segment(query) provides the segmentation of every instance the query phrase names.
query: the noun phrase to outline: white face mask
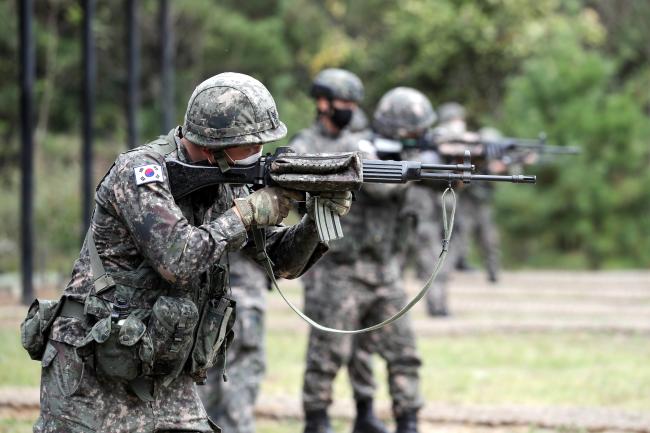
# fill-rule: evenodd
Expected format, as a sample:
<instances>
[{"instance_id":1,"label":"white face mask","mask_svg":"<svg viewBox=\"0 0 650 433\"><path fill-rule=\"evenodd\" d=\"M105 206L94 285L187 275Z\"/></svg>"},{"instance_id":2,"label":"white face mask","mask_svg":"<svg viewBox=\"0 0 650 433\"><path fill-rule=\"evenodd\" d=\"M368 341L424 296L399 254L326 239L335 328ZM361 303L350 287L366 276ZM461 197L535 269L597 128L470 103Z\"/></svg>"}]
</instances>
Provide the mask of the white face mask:
<instances>
[{"instance_id":1,"label":"white face mask","mask_svg":"<svg viewBox=\"0 0 650 433\"><path fill-rule=\"evenodd\" d=\"M253 164L257 162L262 155L262 148L258 153L254 154L251 155L243 159L237 160L233 160L227 153L226 155L233 166L245 166Z\"/></svg>"}]
</instances>

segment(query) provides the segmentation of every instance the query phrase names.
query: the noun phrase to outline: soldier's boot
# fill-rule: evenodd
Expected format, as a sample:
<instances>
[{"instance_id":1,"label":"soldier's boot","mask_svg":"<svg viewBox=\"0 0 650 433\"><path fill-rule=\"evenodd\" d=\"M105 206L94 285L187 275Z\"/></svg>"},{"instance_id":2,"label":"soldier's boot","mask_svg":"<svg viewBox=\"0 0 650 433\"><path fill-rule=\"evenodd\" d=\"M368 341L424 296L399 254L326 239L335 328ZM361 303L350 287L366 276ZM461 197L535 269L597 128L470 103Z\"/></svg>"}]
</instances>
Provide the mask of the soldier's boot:
<instances>
[{"instance_id":1,"label":"soldier's boot","mask_svg":"<svg viewBox=\"0 0 650 433\"><path fill-rule=\"evenodd\" d=\"M449 315L447 304L447 292L446 287L442 286L438 284L434 284L430 289L430 291L427 295L426 302L427 300L427 311L430 316L437 317L444 317Z\"/></svg>"},{"instance_id":2,"label":"soldier's boot","mask_svg":"<svg viewBox=\"0 0 650 433\"><path fill-rule=\"evenodd\" d=\"M396 433L418 433L418 423L417 410L412 410L404 413L396 417L396 423L397 427L396 429Z\"/></svg>"},{"instance_id":3,"label":"soldier's boot","mask_svg":"<svg viewBox=\"0 0 650 433\"><path fill-rule=\"evenodd\" d=\"M320 409L318 410L306 411L305 416L305 424L304 433L333 433L330 423L329 417L326 409Z\"/></svg>"},{"instance_id":4,"label":"soldier's boot","mask_svg":"<svg viewBox=\"0 0 650 433\"><path fill-rule=\"evenodd\" d=\"M488 281L493 284L497 283L498 281L498 273L493 269L488 269Z\"/></svg>"},{"instance_id":5,"label":"soldier's boot","mask_svg":"<svg viewBox=\"0 0 650 433\"><path fill-rule=\"evenodd\" d=\"M388 433L387 429L380 419L375 416L373 409L373 402L372 398L367 400L356 400L356 406L357 412L354 424L353 433Z\"/></svg>"}]
</instances>

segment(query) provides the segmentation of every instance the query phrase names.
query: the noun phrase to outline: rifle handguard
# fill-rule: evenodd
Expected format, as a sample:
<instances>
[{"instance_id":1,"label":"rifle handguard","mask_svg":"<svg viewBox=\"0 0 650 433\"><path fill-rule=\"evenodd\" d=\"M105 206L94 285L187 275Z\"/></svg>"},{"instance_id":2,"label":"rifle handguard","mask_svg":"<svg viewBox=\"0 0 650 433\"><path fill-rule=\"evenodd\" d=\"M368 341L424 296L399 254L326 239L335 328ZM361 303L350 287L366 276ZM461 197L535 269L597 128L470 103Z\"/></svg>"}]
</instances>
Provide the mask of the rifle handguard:
<instances>
[{"instance_id":1,"label":"rifle handguard","mask_svg":"<svg viewBox=\"0 0 650 433\"><path fill-rule=\"evenodd\" d=\"M357 152L351 153L323 154L293 154L289 153L283 154L274 160L270 166L270 177L277 184L285 188L313 192L338 191L345 191L358 190L363 182L363 175L361 157Z\"/></svg>"}]
</instances>

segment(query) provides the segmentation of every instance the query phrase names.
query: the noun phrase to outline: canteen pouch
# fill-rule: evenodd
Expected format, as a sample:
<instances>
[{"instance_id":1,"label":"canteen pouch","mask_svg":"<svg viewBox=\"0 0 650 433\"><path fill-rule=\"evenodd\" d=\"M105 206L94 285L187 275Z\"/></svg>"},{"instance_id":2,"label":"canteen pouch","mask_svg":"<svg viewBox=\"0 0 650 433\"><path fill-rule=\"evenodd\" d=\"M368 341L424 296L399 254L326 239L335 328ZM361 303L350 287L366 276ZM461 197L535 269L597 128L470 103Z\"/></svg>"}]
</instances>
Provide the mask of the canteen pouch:
<instances>
[{"instance_id":1,"label":"canteen pouch","mask_svg":"<svg viewBox=\"0 0 650 433\"><path fill-rule=\"evenodd\" d=\"M194 332L198 321L198 310L195 304L190 299L162 296L154 304L147 331L153 346L153 364L149 366L151 374L168 376L167 384L181 372L191 352Z\"/></svg>"},{"instance_id":2,"label":"canteen pouch","mask_svg":"<svg viewBox=\"0 0 650 433\"><path fill-rule=\"evenodd\" d=\"M232 329L235 323L236 311L236 304L234 300L226 297L222 297L218 299L211 299L206 303L202 313L192 354L190 372L193 377L199 377L203 376L201 372L215 365L218 356L221 349L225 349L230 343L234 335Z\"/></svg>"},{"instance_id":3,"label":"canteen pouch","mask_svg":"<svg viewBox=\"0 0 650 433\"><path fill-rule=\"evenodd\" d=\"M47 300L39 300L34 300L29 309L26 317L20 325L21 331L21 342L23 347L28 353L32 360L41 360L47 344L49 331L52 324L56 318L63 303L61 301Z\"/></svg>"},{"instance_id":4,"label":"canteen pouch","mask_svg":"<svg viewBox=\"0 0 650 433\"><path fill-rule=\"evenodd\" d=\"M278 157L271 163L270 172L271 179L279 185L286 188L312 192L335 191L345 191L358 190L363 182L363 175L361 159L359 153L355 152L340 154L296 154L287 152Z\"/></svg>"}]
</instances>

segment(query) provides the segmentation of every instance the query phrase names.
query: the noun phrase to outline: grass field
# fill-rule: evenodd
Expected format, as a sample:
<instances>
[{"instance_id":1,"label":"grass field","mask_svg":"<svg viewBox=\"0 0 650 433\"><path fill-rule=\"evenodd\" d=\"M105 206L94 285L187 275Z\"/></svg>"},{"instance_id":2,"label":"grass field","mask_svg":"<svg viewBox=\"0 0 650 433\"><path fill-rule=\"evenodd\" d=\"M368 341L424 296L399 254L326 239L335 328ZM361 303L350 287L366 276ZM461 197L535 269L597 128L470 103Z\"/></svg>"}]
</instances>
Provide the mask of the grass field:
<instances>
[{"instance_id":1,"label":"grass field","mask_svg":"<svg viewBox=\"0 0 650 433\"><path fill-rule=\"evenodd\" d=\"M422 338L418 342L423 361L422 374L423 394L426 400L462 404L514 404L547 405L602 406L633 410L646 410L650 405L650 394L646 392L650 387L650 345L645 336L558 334L501 335ZM305 337L285 334L272 330L268 334L268 373L261 392L268 395L299 396L304 363ZM36 387L39 381L39 364L30 360L20 346L17 329L4 327L0 331L0 387ZM378 399L387 399L383 362L375 362L379 387ZM340 374L335 385L337 398L346 398L351 396L345 373Z\"/></svg>"},{"instance_id":2,"label":"grass field","mask_svg":"<svg viewBox=\"0 0 650 433\"><path fill-rule=\"evenodd\" d=\"M646 391L650 385L650 345L644 336L583 335L576 334L502 335L424 338L419 340L419 348L423 361L422 374L423 394L426 400L462 404L517 404L540 405L603 406L634 410L647 410L650 406L650 395ZM261 392L271 394L298 395L301 387L305 344L294 336L281 334L271 331L268 340L269 370ZM388 399L383 363L377 358L376 367L380 399ZM340 374L335 385L337 397L351 397L346 375Z\"/></svg>"},{"instance_id":3,"label":"grass field","mask_svg":"<svg viewBox=\"0 0 650 433\"><path fill-rule=\"evenodd\" d=\"M650 299L650 287L646 283L648 274L623 275L626 286L624 291L618 276L585 275L568 285L562 278L538 273L534 277L558 280L547 287L546 280L529 284L525 276L514 274L494 291L479 285L477 277L458 278L460 289L452 293L452 303L458 313L448 319L434 321L424 316L423 308L416 308L413 315L419 350L423 361L421 372L423 397L427 403L444 405L547 408L572 407L619 409L633 413L647 414L650 407L650 347L647 330ZM261 396L266 401L299 401L302 383L307 335L306 329L274 295L270 295L267 322L267 376L262 385ZM0 388L26 387L34 389L39 383L40 365L30 360L20 346L18 324L24 309L4 306L0 311ZM489 319L486 323L536 321L549 324L582 322L594 324L625 323L637 327L638 333L580 332L550 327L544 331L515 333L496 330L456 334L433 332L451 325L466 324L483 317ZM464 425L427 424L422 433L548 433L554 431L515 427L493 428ZM30 433L34 413L20 413L21 419L10 419L12 414L0 412L0 433ZM295 419L258 419L258 433L300 432L302 423ZM388 400L384 363L377 356L375 366L378 389L377 398L385 408ZM335 383L336 401L350 402L351 394L346 372L343 368ZM294 283L286 286L288 296L300 304L302 293ZM350 429L350 421L335 419L337 431L344 432ZM519 291L536 293L529 300ZM565 429L561 433L575 433Z\"/></svg>"}]
</instances>

